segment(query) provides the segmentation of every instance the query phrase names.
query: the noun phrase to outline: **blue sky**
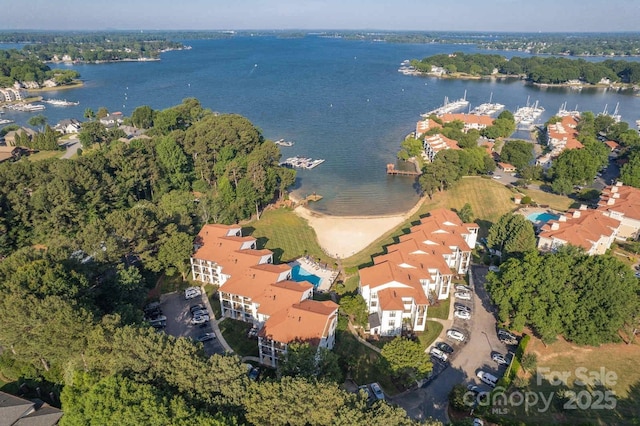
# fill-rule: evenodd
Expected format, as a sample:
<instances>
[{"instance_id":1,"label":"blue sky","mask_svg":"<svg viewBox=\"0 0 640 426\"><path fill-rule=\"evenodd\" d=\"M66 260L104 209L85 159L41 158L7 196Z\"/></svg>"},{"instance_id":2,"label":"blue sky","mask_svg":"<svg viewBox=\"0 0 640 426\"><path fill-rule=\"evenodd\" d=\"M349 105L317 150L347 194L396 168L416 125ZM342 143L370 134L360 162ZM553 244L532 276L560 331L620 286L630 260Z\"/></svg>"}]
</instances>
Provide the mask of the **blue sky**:
<instances>
[{"instance_id":1,"label":"blue sky","mask_svg":"<svg viewBox=\"0 0 640 426\"><path fill-rule=\"evenodd\" d=\"M110 0L103 2L92 0L0 0L0 29L102 30L107 29L212 29L344 29L419 30L563 32L568 31L596 32L611 31L640 31L640 0Z\"/></svg>"}]
</instances>

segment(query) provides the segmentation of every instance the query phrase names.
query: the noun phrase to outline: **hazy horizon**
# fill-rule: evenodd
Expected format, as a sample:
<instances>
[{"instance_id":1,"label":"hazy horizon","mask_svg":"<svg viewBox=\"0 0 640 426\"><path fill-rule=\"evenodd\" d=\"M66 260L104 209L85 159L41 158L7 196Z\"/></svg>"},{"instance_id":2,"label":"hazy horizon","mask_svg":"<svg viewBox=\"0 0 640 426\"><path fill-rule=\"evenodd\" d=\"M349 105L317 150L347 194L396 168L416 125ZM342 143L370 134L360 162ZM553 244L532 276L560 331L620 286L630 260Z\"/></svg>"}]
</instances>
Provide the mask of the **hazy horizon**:
<instances>
[{"instance_id":1,"label":"hazy horizon","mask_svg":"<svg viewBox=\"0 0 640 426\"><path fill-rule=\"evenodd\" d=\"M335 31L419 31L563 33L570 32L640 32L637 18L640 14L640 0L505 0L460 0L449 2L426 0L243 0L219 4L204 0L185 0L179 4L172 0L154 0L152 4L138 0L112 0L108 5L78 0L24 0L3 5L3 18L1 30L19 31L128 31L132 30L163 31L222 31L226 30L245 31L297 30L304 31L318 30Z\"/></svg>"}]
</instances>

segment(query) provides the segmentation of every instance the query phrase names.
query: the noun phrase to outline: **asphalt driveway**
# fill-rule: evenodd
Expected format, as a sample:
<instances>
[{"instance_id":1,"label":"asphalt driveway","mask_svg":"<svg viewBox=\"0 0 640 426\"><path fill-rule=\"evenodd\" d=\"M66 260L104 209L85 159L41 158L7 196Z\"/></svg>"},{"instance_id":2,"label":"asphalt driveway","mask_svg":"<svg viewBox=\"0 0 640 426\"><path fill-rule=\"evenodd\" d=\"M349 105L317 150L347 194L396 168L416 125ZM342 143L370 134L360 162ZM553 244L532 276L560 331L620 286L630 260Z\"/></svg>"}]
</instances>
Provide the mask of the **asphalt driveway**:
<instances>
[{"instance_id":1,"label":"asphalt driveway","mask_svg":"<svg viewBox=\"0 0 640 426\"><path fill-rule=\"evenodd\" d=\"M175 292L161 295L161 306L163 313L167 318L167 325L164 331L168 334L177 337L185 337L194 339L203 334L213 332L210 321L204 327L197 325L190 325L191 315L189 310L192 305L200 303L206 306L209 306L204 301L204 295L189 300L185 300L183 292ZM223 354L226 352L217 338L203 343L205 354L210 356L214 354ZM214 318L213 313L210 311L210 318Z\"/></svg>"},{"instance_id":2,"label":"asphalt driveway","mask_svg":"<svg viewBox=\"0 0 640 426\"><path fill-rule=\"evenodd\" d=\"M485 390L490 390L487 386L481 383L476 376L477 372L481 370L488 372L498 377L502 376L507 368L498 366L491 358L492 353L496 352L506 355L509 350L514 351L516 347L508 347L499 341L497 336L496 319L494 315L494 308L485 289L485 277L488 271L488 267L475 265L470 268L474 288L472 301L464 301L454 300L450 303L462 303L472 308L472 316L471 320L454 319L453 327L464 332L467 337L466 343L457 343L446 338L446 327L443 331L439 339L446 341L454 347L455 351L449 356L450 366L424 387L403 393L392 398L392 402L396 403L406 410L410 417L419 420L423 420L430 417L446 424L449 420L446 413L449 393L455 384L462 384L467 385L473 383Z\"/></svg>"}]
</instances>

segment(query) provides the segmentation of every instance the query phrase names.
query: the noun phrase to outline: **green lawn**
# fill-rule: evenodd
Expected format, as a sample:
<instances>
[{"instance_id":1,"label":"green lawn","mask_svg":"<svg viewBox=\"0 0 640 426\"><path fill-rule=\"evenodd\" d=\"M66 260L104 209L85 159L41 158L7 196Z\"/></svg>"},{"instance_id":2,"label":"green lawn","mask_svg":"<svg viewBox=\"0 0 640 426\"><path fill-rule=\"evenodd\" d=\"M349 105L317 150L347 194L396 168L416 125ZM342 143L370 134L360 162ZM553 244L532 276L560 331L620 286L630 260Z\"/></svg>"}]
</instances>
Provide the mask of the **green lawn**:
<instances>
[{"instance_id":1,"label":"green lawn","mask_svg":"<svg viewBox=\"0 0 640 426\"><path fill-rule=\"evenodd\" d=\"M64 153L64 151L40 151L40 152L24 157L27 161L33 162L40 161L52 158L60 158Z\"/></svg>"},{"instance_id":2,"label":"green lawn","mask_svg":"<svg viewBox=\"0 0 640 426\"><path fill-rule=\"evenodd\" d=\"M443 325L438 322L427 320L427 330L421 333L417 333L417 336L420 342L424 347L425 349L429 347L438 337L443 329Z\"/></svg>"},{"instance_id":3,"label":"green lawn","mask_svg":"<svg viewBox=\"0 0 640 426\"><path fill-rule=\"evenodd\" d=\"M218 324L224 338L237 355L242 356L259 356L259 352L257 343L257 339L252 339L247 337L247 332L251 329L252 325L251 323L247 323L237 320L226 318Z\"/></svg>"},{"instance_id":4,"label":"green lawn","mask_svg":"<svg viewBox=\"0 0 640 426\"><path fill-rule=\"evenodd\" d=\"M443 300L439 300L436 305L429 306L427 315L429 317L443 319L448 319L449 312L450 306L450 298Z\"/></svg>"},{"instance_id":5,"label":"green lawn","mask_svg":"<svg viewBox=\"0 0 640 426\"><path fill-rule=\"evenodd\" d=\"M609 425L637 424L634 420L640 419L640 371L637 367L637 363L640 358L640 344L606 344L599 347L580 346L572 344L561 339L547 346L533 337L526 352L535 352L538 358L537 367L559 372L568 372L567 387L550 383L546 377L541 376L541 381L535 375L520 373L528 382L524 391L553 396L552 402L548 411L539 412L534 407L537 424L586 424ZM578 377L577 367L586 369L581 374L588 376L593 372L604 379L605 387L595 385L579 386L574 382ZM578 403L588 408L582 409L566 409L573 404L564 405L569 401L561 399L557 392L563 388L571 390L581 397ZM507 418L523 421L531 418L532 412L526 413L523 406L509 408ZM606 400L601 398L599 392L615 391L615 407L611 409L599 408L591 404L602 404L610 407Z\"/></svg>"},{"instance_id":6,"label":"green lawn","mask_svg":"<svg viewBox=\"0 0 640 426\"><path fill-rule=\"evenodd\" d=\"M258 239L259 247L273 250L275 263L281 263L290 261L302 256L307 255L329 264L333 264L333 259L326 255L318 244L314 229L308 225L306 221L287 208L281 208L265 211L259 220L255 220L243 226L243 235L250 235Z\"/></svg>"},{"instance_id":7,"label":"green lawn","mask_svg":"<svg viewBox=\"0 0 640 426\"><path fill-rule=\"evenodd\" d=\"M565 211L569 209L575 201L565 196L554 194L539 190L533 189L521 189L521 192L531 197L532 201L538 204L547 205L551 208L555 210L561 211Z\"/></svg>"},{"instance_id":8,"label":"green lawn","mask_svg":"<svg viewBox=\"0 0 640 426\"><path fill-rule=\"evenodd\" d=\"M500 216L512 210L516 207L512 200L514 193L501 184L497 183L492 179L486 179L478 177L468 177L460 180L453 189L435 194L431 200L426 200L415 215L396 229L385 234L362 251L343 261L345 268L370 265L372 256L384 253L383 247L397 242L397 238L401 235L409 232L409 228L432 210L437 208L460 209L467 203L471 204L474 216L481 229L479 234L486 235L491 224L497 220Z\"/></svg>"}]
</instances>

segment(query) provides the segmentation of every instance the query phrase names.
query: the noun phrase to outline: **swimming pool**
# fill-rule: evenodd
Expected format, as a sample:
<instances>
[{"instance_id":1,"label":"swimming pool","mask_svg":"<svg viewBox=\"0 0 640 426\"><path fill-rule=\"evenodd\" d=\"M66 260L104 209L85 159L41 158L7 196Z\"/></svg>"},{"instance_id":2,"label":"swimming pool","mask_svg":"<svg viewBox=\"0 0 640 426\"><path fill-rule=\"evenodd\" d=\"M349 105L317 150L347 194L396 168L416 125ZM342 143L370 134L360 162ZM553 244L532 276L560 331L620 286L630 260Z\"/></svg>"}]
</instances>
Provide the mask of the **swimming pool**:
<instances>
[{"instance_id":1,"label":"swimming pool","mask_svg":"<svg viewBox=\"0 0 640 426\"><path fill-rule=\"evenodd\" d=\"M545 223L551 220L555 220L559 219L559 216L546 212L535 212L526 216L526 218L530 221L534 223Z\"/></svg>"},{"instance_id":2,"label":"swimming pool","mask_svg":"<svg viewBox=\"0 0 640 426\"><path fill-rule=\"evenodd\" d=\"M291 274L292 278L291 279L297 282L306 281L310 282L316 289L318 287L321 281L321 278L309 272L303 268L299 265L295 265L292 269Z\"/></svg>"}]
</instances>

